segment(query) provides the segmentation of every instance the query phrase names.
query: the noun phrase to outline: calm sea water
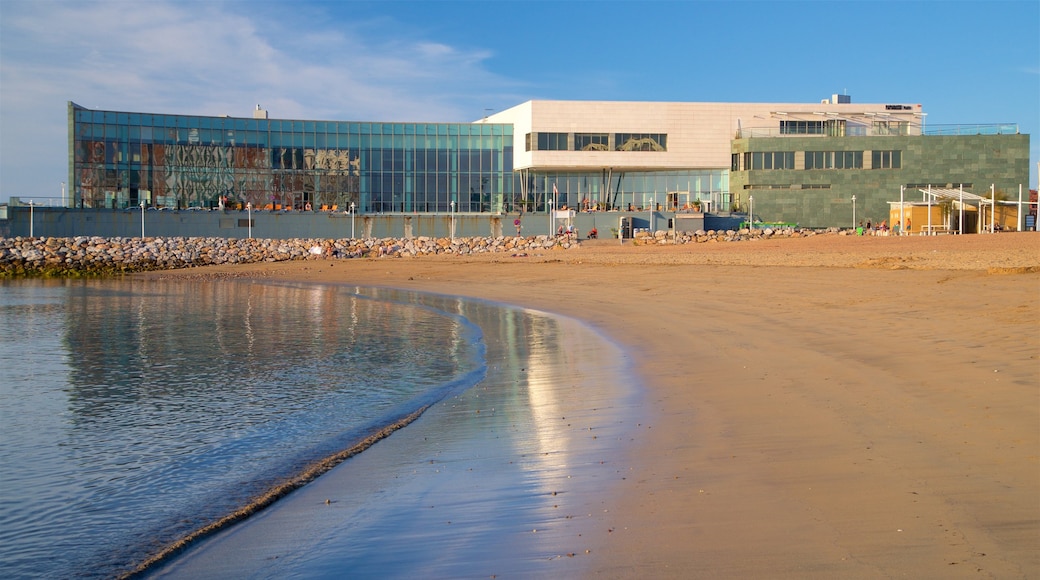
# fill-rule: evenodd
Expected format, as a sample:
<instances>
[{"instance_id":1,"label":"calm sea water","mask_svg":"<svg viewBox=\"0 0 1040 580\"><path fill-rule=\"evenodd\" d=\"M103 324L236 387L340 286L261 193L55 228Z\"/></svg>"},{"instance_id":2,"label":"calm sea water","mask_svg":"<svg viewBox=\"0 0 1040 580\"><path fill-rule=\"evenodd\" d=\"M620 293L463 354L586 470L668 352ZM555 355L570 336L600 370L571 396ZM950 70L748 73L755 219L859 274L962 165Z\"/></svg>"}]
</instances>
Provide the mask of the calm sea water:
<instances>
[{"instance_id":1,"label":"calm sea water","mask_svg":"<svg viewBox=\"0 0 1040 580\"><path fill-rule=\"evenodd\" d=\"M111 576L163 545L227 513L309 463L351 445L371 429L480 380L486 371L479 329L462 317L422 305L361 297L348 288L223 282L89 280L0 282L0 575L7 577Z\"/></svg>"}]
</instances>

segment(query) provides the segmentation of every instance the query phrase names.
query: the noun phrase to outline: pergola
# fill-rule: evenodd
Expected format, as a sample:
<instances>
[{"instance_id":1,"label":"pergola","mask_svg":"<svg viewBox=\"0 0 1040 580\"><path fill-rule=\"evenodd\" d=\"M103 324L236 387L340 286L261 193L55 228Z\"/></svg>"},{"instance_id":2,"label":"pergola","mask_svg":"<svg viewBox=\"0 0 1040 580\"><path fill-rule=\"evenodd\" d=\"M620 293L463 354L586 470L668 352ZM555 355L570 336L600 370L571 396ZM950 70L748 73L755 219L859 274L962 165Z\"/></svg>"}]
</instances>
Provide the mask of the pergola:
<instances>
[{"instance_id":1,"label":"pergola","mask_svg":"<svg viewBox=\"0 0 1040 580\"><path fill-rule=\"evenodd\" d=\"M979 216L984 220L985 216L984 208L989 205L991 209L989 231L995 231L996 214L993 210L997 203L995 196L987 197L964 191L963 187L954 188L929 187L917 189L922 195L922 201L904 201L902 188L899 202L889 202L893 206L898 205L902 214L904 206L924 206L928 208L927 213L928 223L921 228L926 234L933 234L941 231L950 232L950 224L947 217L947 223L941 224L935 224L931 223L932 212L931 207L948 201L959 210L960 214L958 221L958 233L964 234L964 210L965 206L975 207ZM979 222L978 232L986 231L986 223ZM900 221L904 221L901 216Z\"/></svg>"},{"instance_id":2,"label":"pergola","mask_svg":"<svg viewBox=\"0 0 1040 580\"><path fill-rule=\"evenodd\" d=\"M997 230L997 206L1008 207L1017 206L1017 231L1021 231L1025 228L1023 207L1037 206L1037 202L1023 200L1023 188L1019 185L1019 198L1017 202L996 199L996 188L991 184L989 197L964 191L963 188L937 187L917 188L922 195L922 201L909 202L904 200L905 187L900 187L900 201L888 203L894 207L898 205L900 213L900 223L904 222L903 215L904 207L908 205L912 207L927 207L928 224L922 228L926 233L935 233L939 231L950 232L949 215L945 216L947 221L943 224L931 224L932 213L931 207L948 201L961 212L958 222L958 233L964 234L964 210L966 206L976 208L980 219L977 230L979 233L987 231L985 206L990 206L988 230L991 234Z\"/></svg>"}]
</instances>

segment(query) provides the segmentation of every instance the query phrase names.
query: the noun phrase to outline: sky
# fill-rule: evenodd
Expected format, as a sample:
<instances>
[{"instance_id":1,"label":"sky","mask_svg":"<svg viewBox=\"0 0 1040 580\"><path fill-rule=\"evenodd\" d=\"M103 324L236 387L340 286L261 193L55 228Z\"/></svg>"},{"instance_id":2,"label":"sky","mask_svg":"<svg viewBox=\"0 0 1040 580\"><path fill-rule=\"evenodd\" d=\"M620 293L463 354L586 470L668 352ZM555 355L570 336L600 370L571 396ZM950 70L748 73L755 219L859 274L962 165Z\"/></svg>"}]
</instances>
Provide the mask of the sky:
<instances>
[{"instance_id":1,"label":"sky","mask_svg":"<svg viewBox=\"0 0 1040 580\"><path fill-rule=\"evenodd\" d=\"M1030 136L1030 188L1036 188L1040 141L1040 1L718 1L714 2L552 1L297 1L110 0L106 1L0 0L0 202L12 197L57 204L68 173L67 101L102 110L249 117L258 103L274 118L358 121L468 122L532 99L656 101L816 103L836 93L851 95L853 103L922 103L929 129L939 125L1013 123Z\"/></svg>"}]
</instances>

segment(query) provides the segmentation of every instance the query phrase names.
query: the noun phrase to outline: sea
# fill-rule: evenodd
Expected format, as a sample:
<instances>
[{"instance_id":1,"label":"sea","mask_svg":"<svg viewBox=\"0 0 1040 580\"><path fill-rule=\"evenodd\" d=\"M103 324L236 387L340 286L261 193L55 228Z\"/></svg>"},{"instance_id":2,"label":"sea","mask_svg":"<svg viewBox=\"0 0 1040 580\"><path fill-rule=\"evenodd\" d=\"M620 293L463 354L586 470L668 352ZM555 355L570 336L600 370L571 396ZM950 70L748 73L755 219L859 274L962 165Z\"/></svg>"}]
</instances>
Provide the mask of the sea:
<instances>
[{"instance_id":1,"label":"sea","mask_svg":"<svg viewBox=\"0 0 1040 580\"><path fill-rule=\"evenodd\" d=\"M9 578L110 577L122 575L169 543L230 513L319 460L350 447L377 429L479 383L488 371L481 329L448 300L434 306L404 293L374 293L347 286L305 285L212 280L133 279L0 281L0 576Z\"/></svg>"}]
</instances>

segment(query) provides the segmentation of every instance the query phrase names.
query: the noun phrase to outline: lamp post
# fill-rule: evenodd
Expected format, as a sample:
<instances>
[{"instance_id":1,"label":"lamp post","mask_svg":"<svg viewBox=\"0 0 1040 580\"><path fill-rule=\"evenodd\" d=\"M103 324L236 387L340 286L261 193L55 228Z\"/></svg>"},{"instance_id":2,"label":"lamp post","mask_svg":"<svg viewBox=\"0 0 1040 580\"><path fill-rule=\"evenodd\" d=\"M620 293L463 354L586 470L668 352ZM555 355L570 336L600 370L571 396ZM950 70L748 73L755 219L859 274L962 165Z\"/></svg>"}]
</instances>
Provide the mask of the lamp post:
<instances>
[{"instance_id":1,"label":"lamp post","mask_svg":"<svg viewBox=\"0 0 1040 580\"><path fill-rule=\"evenodd\" d=\"M143 241L145 234L145 204L143 200L139 203L141 211L141 237Z\"/></svg>"},{"instance_id":2,"label":"lamp post","mask_svg":"<svg viewBox=\"0 0 1040 580\"><path fill-rule=\"evenodd\" d=\"M548 235L551 236L553 235L553 230L554 222L553 211L554 203L552 198L547 199L549 220L549 224Z\"/></svg>"},{"instance_id":3,"label":"lamp post","mask_svg":"<svg viewBox=\"0 0 1040 580\"><path fill-rule=\"evenodd\" d=\"M964 214L963 195L963 184L960 184L959 189L959 215L958 226L959 234L963 235Z\"/></svg>"},{"instance_id":4,"label":"lamp post","mask_svg":"<svg viewBox=\"0 0 1040 580\"><path fill-rule=\"evenodd\" d=\"M749 215L748 219L749 231L753 228L753 195L749 195Z\"/></svg>"},{"instance_id":5,"label":"lamp post","mask_svg":"<svg viewBox=\"0 0 1040 580\"><path fill-rule=\"evenodd\" d=\"M248 238L251 239L251 234L252 220L251 216L252 206L252 202L247 202L247 226Z\"/></svg>"},{"instance_id":6,"label":"lamp post","mask_svg":"<svg viewBox=\"0 0 1040 580\"><path fill-rule=\"evenodd\" d=\"M454 214L455 210L455 202L453 199L450 203L450 230L449 234L451 242L454 242L455 224L455 218Z\"/></svg>"},{"instance_id":7,"label":"lamp post","mask_svg":"<svg viewBox=\"0 0 1040 580\"><path fill-rule=\"evenodd\" d=\"M355 239L355 226L356 204L353 202L351 202L349 208L351 216L351 239Z\"/></svg>"},{"instance_id":8,"label":"lamp post","mask_svg":"<svg viewBox=\"0 0 1040 580\"><path fill-rule=\"evenodd\" d=\"M649 206L649 217L648 221L650 234L652 234L654 230L654 223L653 225L654 216L655 202L656 200L654 196L651 196Z\"/></svg>"},{"instance_id":9,"label":"lamp post","mask_svg":"<svg viewBox=\"0 0 1040 580\"><path fill-rule=\"evenodd\" d=\"M991 213L990 234L995 233L996 208L995 203L995 184L991 184Z\"/></svg>"},{"instance_id":10,"label":"lamp post","mask_svg":"<svg viewBox=\"0 0 1040 580\"><path fill-rule=\"evenodd\" d=\"M31 199L29 202L30 210L30 238L34 238L34 215L33 211L34 203Z\"/></svg>"},{"instance_id":11,"label":"lamp post","mask_svg":"<svg viewBox=\"0 0 1040 580\"><path fill-rule=\"evenodd\" d=\"M852 226L854 230L857 226L856 215L856 197L854 194L851 198L852 204L852 210L853 210L852 214L853 222Z\"/></svg>"},{"instance_id":12,"label":"lamp post","mask_svg":"<svg viewBox=\"0 0 1040 580\"><path fill-rule=\"evenodd\" d=\"M904 220L905 216L904 203L905 189L905 185L900 185L900 220L898 225L898 229L899 235L906 235L905 228L905 222Z\"/></svg>"}]
</instances>

